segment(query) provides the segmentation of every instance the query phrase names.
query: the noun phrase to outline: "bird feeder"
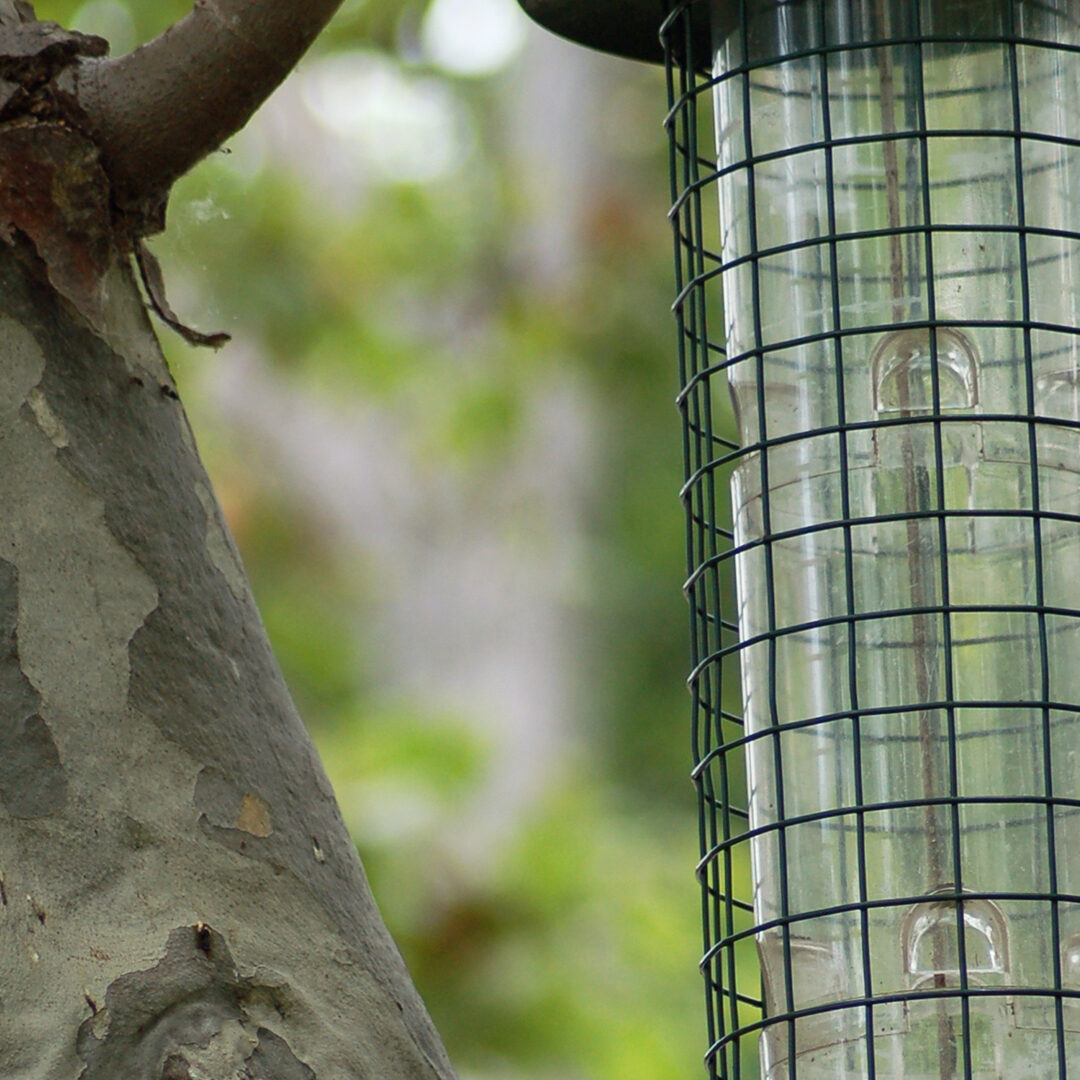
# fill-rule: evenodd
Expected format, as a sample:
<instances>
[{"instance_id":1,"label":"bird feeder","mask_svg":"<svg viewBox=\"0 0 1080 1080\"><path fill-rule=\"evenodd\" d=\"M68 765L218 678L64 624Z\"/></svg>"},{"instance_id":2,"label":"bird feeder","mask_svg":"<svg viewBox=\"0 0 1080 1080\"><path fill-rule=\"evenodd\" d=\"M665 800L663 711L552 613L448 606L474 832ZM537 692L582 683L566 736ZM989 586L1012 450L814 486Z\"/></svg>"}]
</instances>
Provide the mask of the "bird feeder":
<instances>
[{"instance_id":1,"label":"bird feeder","mask_svg":"<svg viewBox=\"0 0 1080 1080\"><path fill-rule=\"evenodd\" d=\"M696 785L700 792L709 1076L726 1080L1057 1080L1080 1077L1080 64L1080 2L1070 0L686 0L666 6L653 0L521 0L540 23L590 46L667 65L676 294L686 473Z\"/></svg>"}]
</instances>

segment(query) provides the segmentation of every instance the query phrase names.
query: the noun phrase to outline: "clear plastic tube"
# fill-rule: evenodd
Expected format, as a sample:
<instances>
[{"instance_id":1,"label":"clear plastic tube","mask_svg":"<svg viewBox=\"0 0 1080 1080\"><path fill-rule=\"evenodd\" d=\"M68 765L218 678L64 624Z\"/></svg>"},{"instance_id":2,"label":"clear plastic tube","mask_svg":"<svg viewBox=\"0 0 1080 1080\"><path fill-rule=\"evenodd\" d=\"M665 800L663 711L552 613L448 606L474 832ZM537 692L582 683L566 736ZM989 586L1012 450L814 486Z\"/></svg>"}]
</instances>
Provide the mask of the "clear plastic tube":
<instances>
[{"instance_id":1,"label":"clear plastic tube","mask_svg":"<svg viewBox=\"0 0 1080 1080\"><path fill-rule=\"evenodd\" d=\"M724 295L730 385L746 453L733 478L741 657L747 729L755 911L768 1017L785 1017L762 1031L762 1071L767 1080L1055 1080L1061 1058L1080 1062L1080 1001L1060 992L1080 992L1080 906L1056 897L1080 892L1077 810L1050 800L1080 798L1080 429L1080 243L1072 229L1080 212L1080 148L1071 142L1080 92L1080 55L1031 42L1080 42L1075 6L989 0L765 0L750 4L746 34L734 30L718 45L716 104Z\"/></svg>"}]
</instances>

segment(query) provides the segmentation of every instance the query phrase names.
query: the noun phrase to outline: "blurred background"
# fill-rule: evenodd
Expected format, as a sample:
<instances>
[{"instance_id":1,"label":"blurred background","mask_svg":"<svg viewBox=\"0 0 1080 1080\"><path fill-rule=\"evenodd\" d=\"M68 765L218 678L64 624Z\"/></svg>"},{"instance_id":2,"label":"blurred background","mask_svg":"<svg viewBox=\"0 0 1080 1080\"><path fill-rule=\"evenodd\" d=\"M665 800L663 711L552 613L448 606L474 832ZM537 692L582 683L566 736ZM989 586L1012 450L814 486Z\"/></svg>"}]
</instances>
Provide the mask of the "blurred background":
<instances>
[{"instance_id":1,"label":"blurred background","mask_svg":"<svg viewBox=\"0 0 1080 1080\"><path fill-rule=\"evenodd\" d=\"M700 946L696 806L691 783L683 529L676 383L663 72L578 49L531 25L512 0L347 0L320 43L244 132L175 188L166 235L153 240L176 311L195 328L234 335L220 353L193 350L164 327L158 329L293 695L320 749L377 897L463 1080L683 1080L700 1074L705 1041L698 961ZM118 55L167 26L191 6L182 0L37 0L37 15L107 37Z\"/></svg>"}]
</instances>

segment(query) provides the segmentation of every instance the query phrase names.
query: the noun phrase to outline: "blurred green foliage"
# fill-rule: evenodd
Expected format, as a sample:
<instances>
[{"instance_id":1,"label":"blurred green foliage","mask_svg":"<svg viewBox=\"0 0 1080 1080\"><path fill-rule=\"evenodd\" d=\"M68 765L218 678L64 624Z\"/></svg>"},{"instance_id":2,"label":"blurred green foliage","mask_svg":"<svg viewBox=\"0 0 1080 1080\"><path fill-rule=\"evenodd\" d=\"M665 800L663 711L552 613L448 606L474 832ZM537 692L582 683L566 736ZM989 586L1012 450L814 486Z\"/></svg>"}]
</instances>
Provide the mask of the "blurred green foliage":
<instances>
[{"instance_id":1,"label":"blurred green foliage","mask_svg":"<svg viewBox=\"0 0 1080 1080\"><path fill-rule=\"evenodd\" d=\"M195 352L161 330L217 492L241 547L266 624L294 695L319 745L383 910L464 1080L679 1080L697 1074L704 1049L695 806L690 779L683 519L677 498L682 472L676 390L662 77L639 64L600 65L595 103L614 117L576 211L571 258L558 272L537 273L523 235L558 224L558 207L539 213L521 138L510 137L508 100L523 92L525 42L491 75L467 77L438 68L420 46L427 4L418 0L348 0L300 74L335 56L414 90L460 123L455 162L420 180L371 172L356 141L342 146L352 172L321 156L333 140L304 141L319 121L292 100L177 185L166 235L155 241L176 308L202 331L229 329L235 341L219 355ZM565 642L554 765L480 858L453 831L508 757L490 702L417 692L401 639L385 637L388 617L407 639L410 614L435 603L417 577L387 583L385 566L323 496L297 478L265 436L284 422L266 411L269 385L301 414L393 432L382 452L407 458L405 475L460 509L456 520L422 499L396 525L421 554L461 519L543 569L571 536L565 572L553 573L543 602ZM578 470L584 474L565 521L546 514L538 477L507 462L529 459L539 402L566 392L584 404L588 430ZM38 16L110 34L125 48L159 31L187 9L191 0L38 0ZM531 612L509 608L503 633ZM424 613L453 627L455 610ZM466 661L439 660L451 673Z\"/></svg>"}]
</instances>

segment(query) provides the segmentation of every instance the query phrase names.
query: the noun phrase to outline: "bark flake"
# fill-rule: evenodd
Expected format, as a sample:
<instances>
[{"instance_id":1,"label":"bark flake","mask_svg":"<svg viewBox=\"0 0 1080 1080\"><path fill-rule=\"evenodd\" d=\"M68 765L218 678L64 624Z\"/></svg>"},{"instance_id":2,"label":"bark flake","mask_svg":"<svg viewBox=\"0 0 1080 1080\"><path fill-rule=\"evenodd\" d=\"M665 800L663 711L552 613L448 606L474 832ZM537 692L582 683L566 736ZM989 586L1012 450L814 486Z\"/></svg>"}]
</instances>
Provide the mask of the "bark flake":
<instances>
[{"instance_id":1,"label":"bark flake","mask_svg":"<svg viewBox=\"0 0 1080 1080\"><path fill-rule=\"evenodd\" d=\"M167 299L163 274L159 262L146 245L140 238L135 244L135 256L142 280L152 307L160 319L192 345L220 348L231 340L231 336L226 332L206 333L198 331L182 322L171 307Z\"/></svg>"},{"instance_id":2,"label":"bark flake","mask_svg":"<svg viewBox=\"0 0 1080 1080\"><path fill-rule=\"evenodd\" d=\"M21 669L16 625L18 616L18 576L16 568L8 562L0 561L0 699L6 704L0 718L0 805L15 818L36 818L48 816L64 806L67 798L67 779L55 741L47 724L38 711L40 697Z\"/></svg>"},{"instance_id":3,"label":"bark flake","mask_svg":"<svg viewBox=\"0 0 1080 1080\"><path fill-rule=\"evenodd\" d=\"M205 767L198 776L194 796L194 804L208 824L222 830L238 830L259 838L266 838L273 832L270 809L266 802L257 795L239 788L219 769L212 767Z\"/></svg>"},{"instance_id":4,"label":"bark flake","mask_svg":"<svg viewBox=\"0 0 1080 1080\"><path fill-rule=\"evenodd\" d=\"M109 186L94 143L76 129L85 128L85 119L73 94L62 86L62 75L82 58L103 57L109 49L105 39L66 30L54 23L35 21L32 6L24 2L6 10L0 24L0 166L0 236L12 243L17 233L27 237L46 268L50 282L96 328L101 327L103 311L102 279L113 255Z\"/></svg>"},{"instance_id":5,"label":"bark flake","mask_svg":"<svg viewBox=\"0 0 1080 1080\"><path fill-rule=\"evenodd\" d=\"M316 1073L309 1067L294 1056L286 1041L268 1029L260 1027L257 1032L259 1043L246 1064L242 1080L317 1080Z\"/></svg>"},{"instance_id":6,"label":"bark flake","mask_svg":"<svg viewBox=\"0 0 1080 1080\"><path fill-rule=\"evenodd\" d=\"M19 235L28 239L45 269L49 281L96 331L103 327L105 295L103 281L114 257L108 182L93 144L61 121L9 124L0 128L0 236L13 245Z\"/></svg>"}]
</instances>

